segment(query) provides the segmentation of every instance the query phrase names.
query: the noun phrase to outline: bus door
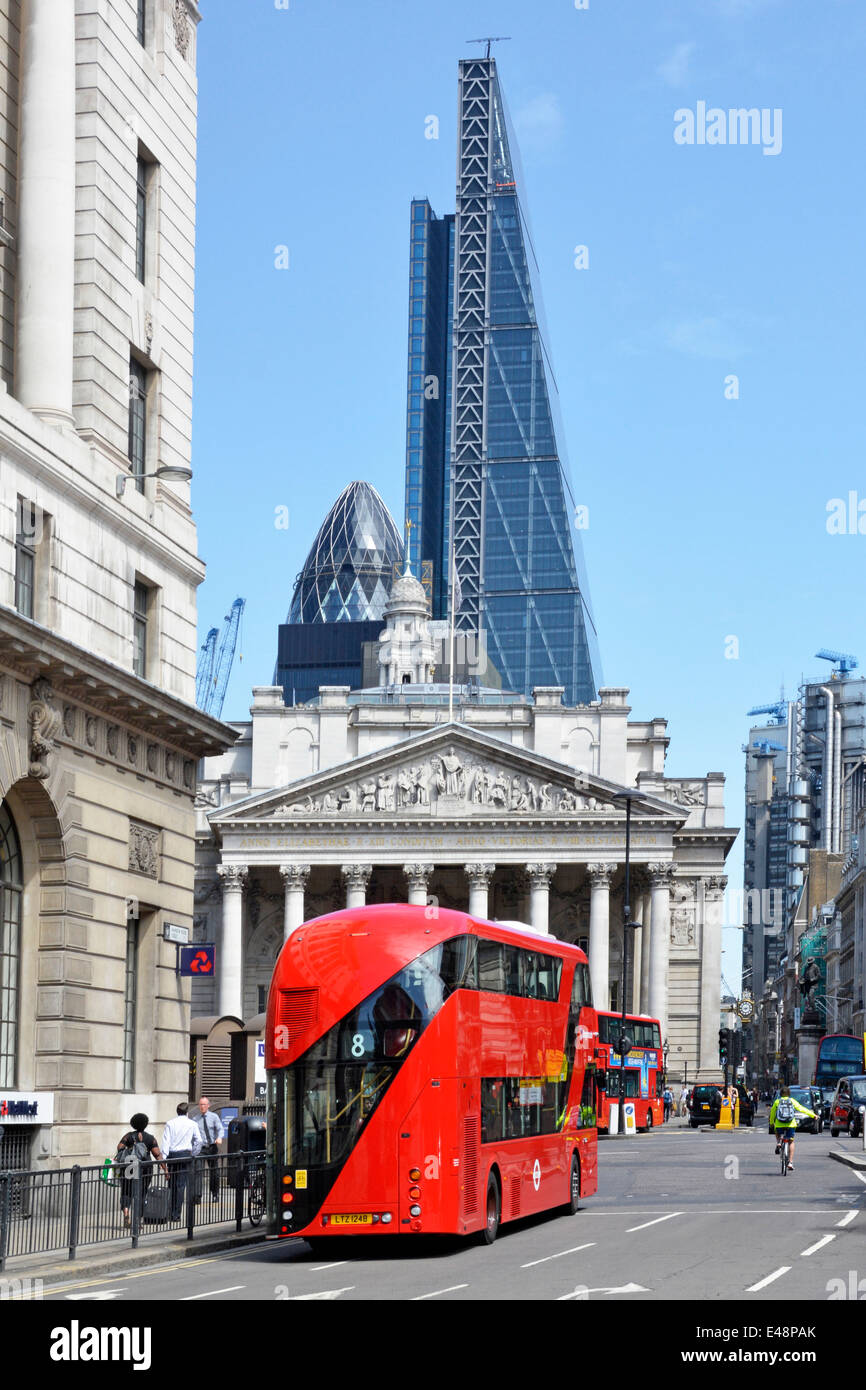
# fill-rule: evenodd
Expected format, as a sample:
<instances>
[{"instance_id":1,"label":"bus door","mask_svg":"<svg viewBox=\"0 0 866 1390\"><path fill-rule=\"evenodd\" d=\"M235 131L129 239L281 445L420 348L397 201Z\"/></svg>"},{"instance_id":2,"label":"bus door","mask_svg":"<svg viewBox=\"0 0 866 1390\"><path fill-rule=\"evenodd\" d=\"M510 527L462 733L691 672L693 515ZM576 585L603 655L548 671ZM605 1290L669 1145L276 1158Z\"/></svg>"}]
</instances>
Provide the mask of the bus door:
<instances>
[{"instance_id":1,"label":"bus door","mask_svg":"<svg viewBox=\"0 0 866 1390\"><path fill-rule=\"evenodd\" d=\"M466 1152L466 1115L471 1102L470 1083L454 1078L436 1078L428 1081L401 1123L398 1151L398 1193L400 1230L410 1229L413 1220L421 1220L421 1230L435 1217L437 1225L460 1232L464 1219L475 1219L477 1202L477 1177L473 1177L473 1162L477 1166L478 1141L475 1132L479 1127L476 1103L470 1151ZM412 1215L410 1209L421 1206L420 1218Z\"/></svg>"}]
</instances>

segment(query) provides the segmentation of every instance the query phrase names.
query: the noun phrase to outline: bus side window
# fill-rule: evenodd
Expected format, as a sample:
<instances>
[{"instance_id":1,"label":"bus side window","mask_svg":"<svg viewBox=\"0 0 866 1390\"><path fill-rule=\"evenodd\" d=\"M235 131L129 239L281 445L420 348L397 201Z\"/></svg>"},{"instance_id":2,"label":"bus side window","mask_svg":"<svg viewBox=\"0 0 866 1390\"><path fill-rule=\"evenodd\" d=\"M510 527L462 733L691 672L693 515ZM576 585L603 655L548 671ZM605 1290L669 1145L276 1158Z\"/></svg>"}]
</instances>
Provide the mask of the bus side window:
<instances>
[{"instance_id":1,"label":"bus side window","mask_svg":"<svg viewBox=\"0 0 866 1390\"><path fill-rule=\"evenodd\" d=\"M499 943L487 941L478 941L478 986L481 991L505 993L505 972L504 949Z\"/></svg>"},{"instance_id":2,"label":"bus side window","mask_svg":"<svg viewBox=\"0 0 866 1390\"><path fill-rule=\"evenodd\" d=\"M504 950L505 960L505 993L514 996L520 996L522 992L521 985L521 957L524 953L517 947L505 946Z\"/></svg>"},{"instance_id":3,"label":"bus side window","mask_svg":"<svg viewBox=\"0 0 866 1390\"><path fill-rule=\"evenodd\" d=\"M443 942L440 973L447 994L459 988L470 989L477 989L476 938L468 935Z\"/></svg>"},{"instance_id":4,"label":"bus side window","mask_svg":"<svg viewBox=\"0 0 866 1390\"><path fill-rule=\"evenodd\" d=\"M582 980L583 978L584 1001L588 1006L592 1006L592 995L590 974L588 965L584 963L579 963L575 969L580 972Z\"/></svg>"}]
</instances>

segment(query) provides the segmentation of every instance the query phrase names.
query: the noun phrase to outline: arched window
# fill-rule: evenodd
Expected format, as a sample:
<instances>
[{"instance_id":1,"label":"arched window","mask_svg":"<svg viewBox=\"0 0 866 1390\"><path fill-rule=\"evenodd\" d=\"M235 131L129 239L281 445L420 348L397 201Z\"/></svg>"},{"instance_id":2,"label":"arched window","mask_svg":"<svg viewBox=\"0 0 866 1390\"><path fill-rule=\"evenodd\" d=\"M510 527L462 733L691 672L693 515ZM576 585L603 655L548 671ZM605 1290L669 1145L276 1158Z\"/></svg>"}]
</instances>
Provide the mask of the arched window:
<instances>
[{"instance_id":1,"label":"arched window","mask_svg":"<svg viewBox=\"0 0 866 1390\"><path fill-rule=\"evenodd\" d=\"M16 1082L19 952L22 886L22 864L18 837L7 806L4 801L0 806L0 1086L12 1089Z\"/></svg>"}]
</instances>

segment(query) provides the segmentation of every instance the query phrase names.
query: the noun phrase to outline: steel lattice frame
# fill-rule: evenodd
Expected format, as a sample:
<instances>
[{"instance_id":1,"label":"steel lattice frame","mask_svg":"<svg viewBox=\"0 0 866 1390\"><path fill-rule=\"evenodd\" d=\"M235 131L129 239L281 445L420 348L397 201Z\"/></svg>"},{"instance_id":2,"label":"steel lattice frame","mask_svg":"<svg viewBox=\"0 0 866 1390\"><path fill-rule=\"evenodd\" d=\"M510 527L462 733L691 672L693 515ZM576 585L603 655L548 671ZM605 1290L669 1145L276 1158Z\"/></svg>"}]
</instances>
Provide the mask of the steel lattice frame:
<instances>
[{"instance_id":1,"label":"steel lattice frame","mask_svg":"<svg viewBox=\"0 0 866 1390\"><path fill-rule=\"evenodd\" d=\"M492 62L484 60L464 60L459 64L458 169L455 243L452 428L451 441L453 551L462 591L462 602L454 623L459 630L480 631L482 624L483 512L486 447L486 325L489 307L490 189L491 172Z\"/></svg>"}]
</instances>

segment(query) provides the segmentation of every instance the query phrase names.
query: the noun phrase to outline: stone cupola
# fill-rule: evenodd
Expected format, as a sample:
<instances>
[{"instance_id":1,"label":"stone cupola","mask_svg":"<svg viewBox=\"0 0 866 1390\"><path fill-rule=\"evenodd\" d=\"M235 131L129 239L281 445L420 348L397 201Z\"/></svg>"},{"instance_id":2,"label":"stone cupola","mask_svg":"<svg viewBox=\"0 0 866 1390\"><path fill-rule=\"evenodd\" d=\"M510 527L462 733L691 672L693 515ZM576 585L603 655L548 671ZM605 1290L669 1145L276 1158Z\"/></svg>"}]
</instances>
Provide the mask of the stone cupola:
<instances>
[{"instance_id":1,"label":"stone cupola","mask_svg":"<svg viewBox=\"0 0 866 1390\"><path fill-rule=\"evenodd\" d=\"M379 685L424 684L432 682L436 647L430 629L426 591L407 566L407 572L393 584L390 596L385 606L386 627L379 638Z\"/></svg>"}]
</instances>

